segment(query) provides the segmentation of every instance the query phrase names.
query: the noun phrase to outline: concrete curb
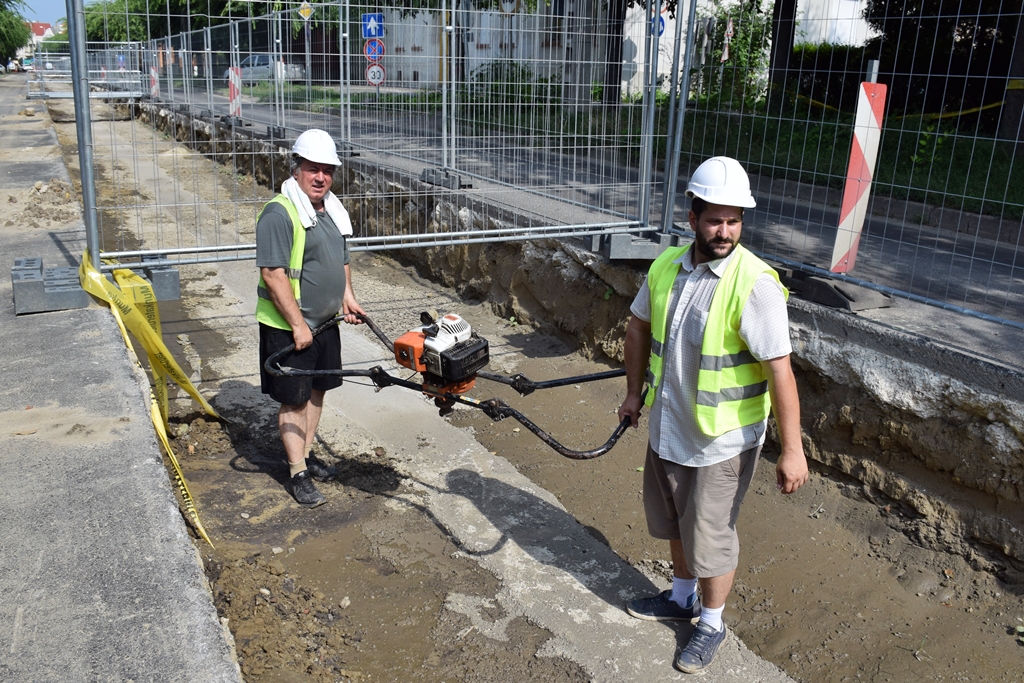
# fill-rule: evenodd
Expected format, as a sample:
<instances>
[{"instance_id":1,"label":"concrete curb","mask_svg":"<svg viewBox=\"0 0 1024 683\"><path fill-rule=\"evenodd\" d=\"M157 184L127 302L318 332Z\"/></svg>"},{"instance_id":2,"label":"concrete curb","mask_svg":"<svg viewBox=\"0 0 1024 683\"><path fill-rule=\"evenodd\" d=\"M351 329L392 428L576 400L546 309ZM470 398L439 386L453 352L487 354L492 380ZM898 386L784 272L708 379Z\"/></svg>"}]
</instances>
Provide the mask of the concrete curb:
<instances>
[{"instance_id":1,"label":"concrete curb","mask_svg":"<svg viewBox=\"0 0 1024 683\"><path fill-rule=\"evenodd\" d=\"M0 348L5 359L0 399L0 521L0 652L0 679L15 681L121 680L152 681L242 681L232 647L218 619L197 553L178 509L149 417L147 377L130 359L110 312L100 307L15 317L11 305L0 311ZM43 113L27 118L15 114L25 108L23 79L0 80L0 158L7 173L0 177L0 194L11 195L40 181L67 177L50 119ZM0 250L11 257L42 256L46 265L74 265L85 244L81 222L52 231L32 230L20 225L0 229ZM11 281L4 276L0 297L10 302ZM36 159L12 168L9 159Z\"/></svg>"}]
</instances>

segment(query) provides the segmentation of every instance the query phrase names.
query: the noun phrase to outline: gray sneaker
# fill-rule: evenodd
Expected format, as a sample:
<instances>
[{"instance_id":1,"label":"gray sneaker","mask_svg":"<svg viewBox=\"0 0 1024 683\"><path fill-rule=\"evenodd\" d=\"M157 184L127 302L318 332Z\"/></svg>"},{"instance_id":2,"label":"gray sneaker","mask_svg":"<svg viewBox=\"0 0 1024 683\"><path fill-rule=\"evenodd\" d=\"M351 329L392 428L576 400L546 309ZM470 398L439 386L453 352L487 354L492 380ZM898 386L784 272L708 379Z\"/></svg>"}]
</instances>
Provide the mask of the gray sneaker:
<instances>
[{"instance_id":1,"label":"gray sneaker","mask_svg":"<svg viewBox=\"0 0 1024 683\"><path fill-rule=\"evenodd\" d=\"M691 674L703 672L713 661L720 647L726 640L728 629L723 625L722 631L716 631L704 622L698 622L692 635L686 647L679 653L674 662L675 668L682 672Z\"/></svg>"},{"instance_id":2,"label":"gray sneaker","mask_svg":"<svg viewBox=\"0 0 1024 683\"><path fill-rule=\"evenodd\" d=\"M699 618L701 613L701 605L699 597L695 595L693 604L686 608L680 606L671 599L671 588L656 596L635 599L627 602L626 609L629 614L640 619L660 621L692 621Z\"/></svg>"},{"instance_id":3,"label":"gray sneaker","mask_svg":"<svg viewBox=\"0 0 1024 683\"><path fill-rule=\"evenodd\" d=\"M291 492L297 502L304 507L316 507L326 502L325 497L317 490L308 470L304 470L290 478L290 484Z\"/></svg>"},{"instance_id":4,"label":"gray sneaker","mask_svg":"<svg viewBox=\"0 0 1024 683\"><path fill-rule=\"evenodd\" d=\"M337 476L338 472L337 468L326 464L310 451L309 455L305 460L306 467L312 477L319 481L325 481L333 478Z\"/></svg>"}]
</instances>

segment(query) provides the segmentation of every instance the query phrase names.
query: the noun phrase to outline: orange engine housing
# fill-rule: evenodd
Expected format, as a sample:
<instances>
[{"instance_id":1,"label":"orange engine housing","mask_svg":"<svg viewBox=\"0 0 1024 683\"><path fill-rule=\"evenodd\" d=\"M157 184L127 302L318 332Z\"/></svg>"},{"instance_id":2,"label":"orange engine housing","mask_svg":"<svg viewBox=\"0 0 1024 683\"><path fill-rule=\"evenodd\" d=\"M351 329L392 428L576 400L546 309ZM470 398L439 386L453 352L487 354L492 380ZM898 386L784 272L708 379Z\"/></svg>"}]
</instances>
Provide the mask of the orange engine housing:
<instances>
[{"instance_id":1,"label":"orange engine housing","mask_svg":"<svg viewBox=\"0 0 1024 683\"><path fill-rule=\"evenodd\" d=\"M422 331L414 330L406 333L394 341L394 350L396 361L401 365L417 372L425 372L428 368L423 360L424 342L427 337Z\"/></svg>"},{"instance_id":2,"label":"orange engine housing","mask_svg":"<svg viewBox=\"0 0 1024 683\"><path fill-rule=\"evenodd\" d=\"M486 340L472 334L468 325L457 315L448 315L439 323L407 332L394 341L394 355L398 364L422 375L424 393L441 398L446 394L462 394L468 392L474 385L478 371L489 362L489 346Z\"/></svg>"}]
</instances>

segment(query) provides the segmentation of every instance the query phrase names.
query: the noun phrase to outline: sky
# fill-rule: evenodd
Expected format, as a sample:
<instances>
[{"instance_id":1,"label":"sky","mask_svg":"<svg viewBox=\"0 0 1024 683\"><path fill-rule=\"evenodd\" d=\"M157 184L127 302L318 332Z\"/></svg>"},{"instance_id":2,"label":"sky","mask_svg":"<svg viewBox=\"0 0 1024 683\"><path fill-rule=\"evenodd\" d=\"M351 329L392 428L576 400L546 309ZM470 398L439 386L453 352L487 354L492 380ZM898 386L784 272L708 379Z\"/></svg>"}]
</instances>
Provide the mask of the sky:
<instances>
[{"instance_id":1,"label":"sky","mask_svg":"<svg viewBox=\"0 0 1024 683\"><path fill-rule=\"evenodd\" d=\"M47 22L53 25L59 19L67 16L67 6L64 0L24 0L24 6L19 13L29 21Z\"/></svg>"}]
</instances>

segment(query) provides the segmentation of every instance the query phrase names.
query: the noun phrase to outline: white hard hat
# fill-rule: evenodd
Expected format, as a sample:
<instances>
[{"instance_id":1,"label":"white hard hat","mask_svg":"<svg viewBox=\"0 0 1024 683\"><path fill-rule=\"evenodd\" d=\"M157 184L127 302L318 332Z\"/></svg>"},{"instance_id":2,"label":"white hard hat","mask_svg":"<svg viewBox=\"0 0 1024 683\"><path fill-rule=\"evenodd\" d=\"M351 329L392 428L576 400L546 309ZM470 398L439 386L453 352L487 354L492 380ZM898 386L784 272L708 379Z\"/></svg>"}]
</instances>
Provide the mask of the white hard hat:
<instances>
[{"instance_id":1,"label":"white hard hat","mask_svg":"<svg viewBox=\"0 0 1024 683\"><path fill-rule=\"evenodd\" d=\"M720 156L708 159L699 166L693 174L687 186L686 195L691 198L697 197L711 204L749 208L754 208L756 203L751 193L749 179L745 171L738 161L729 157Z\"/></svg>"},{"instance_id":2,"label":"white hard hat","mask_svg":"<svg viewBox=\"0 0 1024 683\"><path fill-rule=\"evenodd\" d=\"M334 141L326 131L319 129L309 129L297 137L292 149L292 153L311 162L339 166L341 162L337 155L337 149Z\"/></svg>"}]
</instances>

